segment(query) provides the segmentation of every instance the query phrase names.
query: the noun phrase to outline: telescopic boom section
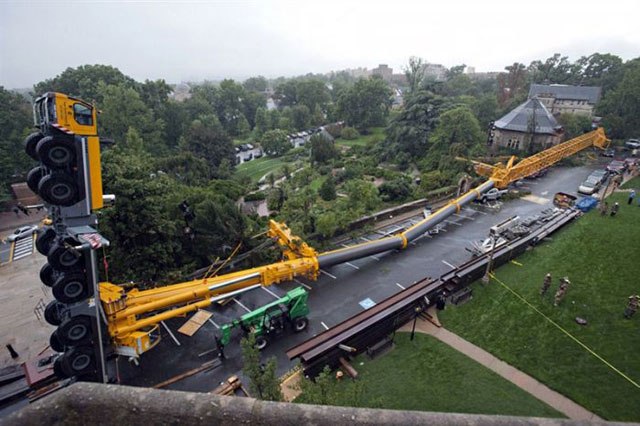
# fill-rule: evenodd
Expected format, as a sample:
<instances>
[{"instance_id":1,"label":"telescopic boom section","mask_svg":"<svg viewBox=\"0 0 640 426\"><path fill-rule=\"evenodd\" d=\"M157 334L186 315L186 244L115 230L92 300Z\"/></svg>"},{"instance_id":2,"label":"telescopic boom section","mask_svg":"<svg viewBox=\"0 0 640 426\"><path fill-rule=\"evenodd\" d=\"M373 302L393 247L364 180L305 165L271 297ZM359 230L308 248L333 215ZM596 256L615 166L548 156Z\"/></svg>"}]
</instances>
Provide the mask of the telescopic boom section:
<instances>
[{"instance_id":1,"label":"telescopic boom section","mask_svg":"<svg viewBox=\"0 0 640 426\"><path fill-rule=\"evenodd\" d=\"M602 128L599 129L553 147L525 159L513 166L514 157L505 165L476 167L478 174L489 177L487 181L444 206L431 215L400 233L369 242L318 254L298 237L292 235L288 227L284 224L271 221L268 235L276 240L284 249L284 261L264 266L214 277L140 291L136 289L126 292L123 288L109 283L101 283L100 295L109 324L109 331L117 345L137 348L136 353L141 353L139 335L162 321L206 307L217 301L229 298L255 288L293 279L300 276L316 281L319 269L392 250L404 249L412 242L493 187L504 188L510 183L531 175L590 146L605 148L609 142Z\"/></svg>"}]
</instances>

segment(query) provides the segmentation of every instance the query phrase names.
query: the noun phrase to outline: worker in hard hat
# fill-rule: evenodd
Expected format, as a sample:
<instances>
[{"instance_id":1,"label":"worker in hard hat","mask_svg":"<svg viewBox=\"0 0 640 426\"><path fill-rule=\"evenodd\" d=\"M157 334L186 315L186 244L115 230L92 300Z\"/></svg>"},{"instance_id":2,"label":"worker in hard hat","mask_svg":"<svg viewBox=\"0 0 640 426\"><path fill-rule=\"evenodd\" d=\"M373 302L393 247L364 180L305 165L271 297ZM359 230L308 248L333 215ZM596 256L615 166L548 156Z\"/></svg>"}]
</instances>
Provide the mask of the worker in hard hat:
<instances>
[{"instance_id":1,"label":"worker in hard hat","mask_svg":"<svg viewBox=\"0 0 640 426\"><path fill-rule=\"evenodd\" d=\"M540 292L541 295L545 295L546 293L549 289L551 285L552 281L552 277L551 273L547 273L543 281L543 283Z\"/></svg>"}]
</instances>

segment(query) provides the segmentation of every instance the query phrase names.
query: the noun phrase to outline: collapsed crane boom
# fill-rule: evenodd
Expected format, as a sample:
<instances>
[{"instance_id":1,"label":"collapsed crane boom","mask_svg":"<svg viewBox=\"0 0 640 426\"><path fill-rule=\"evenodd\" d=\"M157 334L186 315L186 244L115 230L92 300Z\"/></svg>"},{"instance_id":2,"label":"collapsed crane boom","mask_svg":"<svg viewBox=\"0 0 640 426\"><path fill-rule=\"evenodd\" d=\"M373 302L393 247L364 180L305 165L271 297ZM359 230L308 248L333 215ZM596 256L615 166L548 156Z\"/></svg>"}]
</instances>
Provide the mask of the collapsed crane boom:
<instances>
[{"instance_id":1,"label":"collapsed crane boom","mask_svg":"<svg viewBox=\"0 0 640 426\"><path fill-rule=\"evenodd\" d=\"M276 263L233 273L141 291L135 289L127 292L122 288L110 283L101 283L100 296L108 321L109 331L117 346L127 347L136 356L155 345L152 335L161 321L206 307L219 300L226 299L258 287L291 280L300 276L313 280L317 279L320 268L327 267L395 249L404 249L412 242L493 187L504 188L513 182L533 174L588 147L607 148L609 141L601 128L570 140L527 158L514 165L515 156L505 166L501 164L493 166L480 163L476 164L477 173L490 179L452 201L426 218L400 233L377 240L323 253L317 253L297 236L293 236L286 225L271 221L268 235L276 240L283 247L286 260Z\"/></svg>"}]
</instances>

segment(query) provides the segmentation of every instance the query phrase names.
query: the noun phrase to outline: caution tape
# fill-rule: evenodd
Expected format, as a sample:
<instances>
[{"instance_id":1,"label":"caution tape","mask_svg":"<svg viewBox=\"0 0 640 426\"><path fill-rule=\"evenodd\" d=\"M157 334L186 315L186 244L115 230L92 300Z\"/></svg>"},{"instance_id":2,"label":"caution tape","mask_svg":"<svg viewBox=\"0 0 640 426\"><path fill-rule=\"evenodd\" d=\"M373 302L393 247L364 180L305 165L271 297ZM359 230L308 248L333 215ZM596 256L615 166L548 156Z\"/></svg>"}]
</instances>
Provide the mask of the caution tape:
<instances>
[{"instance_id":1,"label":"caution tape","mask_svg":"<svg viewBox=\"0 0 640 426\"><path fill-rule=\"evenodd\" d=\"M561 326L539 310L518 293L513 290L506 284L499 279L492 273L490 273L491 278L492 278L514 295L542 316L549 322L585 349L592 355L602 362L638 389L640 389L640 385L598 354L575 337Z\"/></svg>"}]
</instances>

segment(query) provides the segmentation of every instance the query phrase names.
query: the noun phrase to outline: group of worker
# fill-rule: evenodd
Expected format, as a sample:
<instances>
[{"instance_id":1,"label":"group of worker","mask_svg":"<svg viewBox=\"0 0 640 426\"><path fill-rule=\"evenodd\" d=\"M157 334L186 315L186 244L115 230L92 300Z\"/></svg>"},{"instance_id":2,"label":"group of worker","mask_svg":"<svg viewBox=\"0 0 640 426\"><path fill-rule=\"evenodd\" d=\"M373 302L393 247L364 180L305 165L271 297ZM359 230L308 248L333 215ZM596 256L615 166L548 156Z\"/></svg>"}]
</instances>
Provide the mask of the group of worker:
<instances>
[{"instance_id":1,"label":"group of worker","mask_svg":"<svg viewBox=\"0 0 640 426\"><path fill-rule=\"evenodd\" d=\"M629 298L628 305L625 309L624 316L627 319L631 319L638 310L640 306L640 295L631 295ZM558 306L564 298L570 284L568 277L564 277L560 279L560 284L554 296L554 306ZM540 290L540 295L545 295L551 286L552 282L552 274L548 272L544 278L542 286Z\"/></svg>"},{"instance_id":2,"label":"group of worker","mask_svg":"<svg viewBox=\"0 0 640 426\"><path fill-rule=\"evenodd\" d=\"M568 277L564 277L560 279L560 284L554 296L554 306L558 306L564 298L570 284ZM552 277L551 273L547 273L544 279L542 287L540 291L540 295L545 295L549 289L552 283Z\"/></svg>"}]
</instances>

